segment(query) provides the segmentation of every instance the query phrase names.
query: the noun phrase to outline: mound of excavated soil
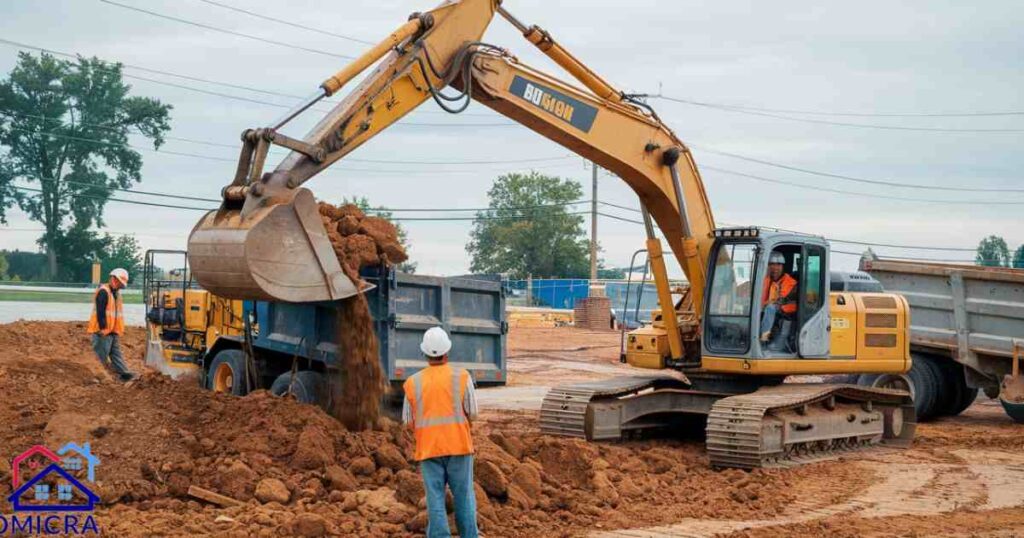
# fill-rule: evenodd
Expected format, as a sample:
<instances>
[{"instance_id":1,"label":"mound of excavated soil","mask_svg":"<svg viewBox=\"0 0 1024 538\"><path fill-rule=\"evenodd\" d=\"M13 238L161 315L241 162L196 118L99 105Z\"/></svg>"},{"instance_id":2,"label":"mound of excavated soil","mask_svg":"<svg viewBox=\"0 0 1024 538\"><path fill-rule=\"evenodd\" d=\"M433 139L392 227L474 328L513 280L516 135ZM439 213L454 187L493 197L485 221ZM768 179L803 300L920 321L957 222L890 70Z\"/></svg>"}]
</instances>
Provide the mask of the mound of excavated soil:
<instances>
[{"instance_id":1,"label":"mound of excavated soil","mask_svg":"<svg viewBox=\"0 0 1024 538\"><path fill-rule=\"evenodd\" d=\"M19 323L0 325L0 455L0 513L10 513L10 458L37 443L89 442L102 463L96 470L102 505L95 514L104 535L123 537L162 536L408 536L421 534L425 524L423 489L412 455L412 440L406 428L382 418L363 431L352 431L318 408L258 391L242 398L213 393L150 372L128 386L110 380L93 357L83 323ZM744 521L771 519L796 506L829 506L860 494L881 478L852 458L788 469L716 472L710 469L701 442L645 441L600 444L539 435L534 429L484 420L475 424L477 497L483 535L517 537L584 535L588 530L650 526L694 518ZM991 431L1000 433L1006 447L1020 447L1019 427L979 406L948 424L922 427L925 449L908 450L906 458L942 453ZM869 534L929 535L965 522L968 512L955 520L879 519ZM794 524L793 534L853 536L868 528L833 520ZM140 372L144 331L130 328L123 341L130 366ZM191 485L240 500L242 506L223 508L188 496ZM1019 509L1000 521L1020 526ZM749 535L773 536L767 529Z\"/></svg>"}]
</instances>

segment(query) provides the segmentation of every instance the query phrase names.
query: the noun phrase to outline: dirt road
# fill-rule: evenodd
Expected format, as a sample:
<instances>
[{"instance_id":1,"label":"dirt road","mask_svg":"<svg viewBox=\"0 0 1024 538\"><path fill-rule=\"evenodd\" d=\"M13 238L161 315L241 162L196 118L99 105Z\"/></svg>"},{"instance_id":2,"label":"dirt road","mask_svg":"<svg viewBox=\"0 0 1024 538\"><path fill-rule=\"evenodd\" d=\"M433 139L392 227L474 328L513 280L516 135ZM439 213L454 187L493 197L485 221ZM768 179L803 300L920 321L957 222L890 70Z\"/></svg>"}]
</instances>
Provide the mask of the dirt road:
<instances>
[{"instance_id":1,"label":"dirt road","mask_svg":"<svg viewBox=\"0 0 1024 538\"><path fill-rule=\"evenodd\" d=\"M90 354L81 323L22 323L0 325L0 478L0 514L10 514L11 457L36 443L90 442L100 461L96 487L102 502L95 515L105 536L403 536L420 534L424 521L418 477L409 459L410 438L400 426L385 420L370 432L349 432L317 408L275 398L262 391L240 398L214 394L149 373L129 387L109 380ZM1024 435L992 402L980 401L960 417L921 426L911 450L875 451L789 469L717 472L710 469L700 440L653 440L597 445L538 435L535 412L516 404L490 407L476 426L478 495L483 532L489 536L1013 536L1024 534ZM618 335L565 329L514 331L510 336L510 388L527 394L558 382L615 375L627 368L618 363ZM198 486L239 500L244 505L225 509L188 496L188 486ZM132 330L124 339L132 367L141 370L142 330Z\"/></svg>"}]
</instances>

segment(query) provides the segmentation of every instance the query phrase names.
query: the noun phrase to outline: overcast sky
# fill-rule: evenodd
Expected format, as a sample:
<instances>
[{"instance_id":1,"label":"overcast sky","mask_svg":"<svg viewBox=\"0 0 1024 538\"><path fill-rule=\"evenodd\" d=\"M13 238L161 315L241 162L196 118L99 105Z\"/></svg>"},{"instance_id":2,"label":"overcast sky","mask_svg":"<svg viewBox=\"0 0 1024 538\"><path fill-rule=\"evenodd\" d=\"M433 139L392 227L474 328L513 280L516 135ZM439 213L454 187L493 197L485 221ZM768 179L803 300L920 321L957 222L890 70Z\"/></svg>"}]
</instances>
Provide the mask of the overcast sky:
<instances>
[{"instance_id":1,"label":"overcast sky","mask_svg":"<svg viewBox=\"0 0 1024 538\"><path fill-rule=\"evenodd\" d=\"M540 25L618 88L698 101L777 109L878 114L1024 112L1024 5L1018 0L959 1L763 2L734 0L692 1L505 0L504 6L526 23ZM984 235L1001 234L1013 249L1024 242L1024 193L951 191L880 186L808 174L712 153L719 151L832 174L933 187L1022 188L1024 115L937 117L798 116L816 121L973 131L930 131L855 127L803 122L651 99L659 114L695 152L719 224L760 224L821 234L831 238L891 244L973 248ZM4 0L0 6L0 37L53 50L78 53L134 66L295 95L307 95L347 60L228 35L91 0ZM375 204L398 208L486 206L486 190L499 173L525 169L517 165L415 166L354 160L463 161L561 158L539 163L535 169L582 182L589 197L590 174L584 163L565 149L477 104L457 118L444 113L430 102L307 185L320 197L366 196ZM270 124L283 109L129 77L134 92L173 104L171 135L236 147L242 129ZM218 0L223 3L374 43L405 21L409 13L434 7L431 1L362 0L320 1ZM214 197L233 174L238 149L170 140L160 152L142 151L145 163L141 190ZM355 56L369 46L248 16L196 0L116 0L167 15L313 49ZM110 203L104 216L109 230L135 232L145 248L185 248L187 235L201 212ZM407 222L413 257L424 274L455 274L467 271L469 222ZM608 265L624 265L643 241L642 226L599 218L599 236ZM501 18L496 18L484 39L511 49L523 62L566 77ZM126 68L126 74L207 91L287 105L291 99ZM34 249L38 226L15 210L0 238L3 248ZM599 199L636 208L636 197L619 179L602 174ZM969 252L876 248L881 254L952 259L972 258ZM944 203L868 197L801 188L732 175L724 169L807 186ZM0 71L7 73L16 61L17 47L0 45ZM835 253L832 268L852 269L857 256ZM292 131L300 134L318 118L313 112ZM833 243L833 250L860 252L864 246ZM603 207L602 211L636 219L629 211ZM120 193L118 197L154 201L162 200Z\"/></svg>"}]
</instances>

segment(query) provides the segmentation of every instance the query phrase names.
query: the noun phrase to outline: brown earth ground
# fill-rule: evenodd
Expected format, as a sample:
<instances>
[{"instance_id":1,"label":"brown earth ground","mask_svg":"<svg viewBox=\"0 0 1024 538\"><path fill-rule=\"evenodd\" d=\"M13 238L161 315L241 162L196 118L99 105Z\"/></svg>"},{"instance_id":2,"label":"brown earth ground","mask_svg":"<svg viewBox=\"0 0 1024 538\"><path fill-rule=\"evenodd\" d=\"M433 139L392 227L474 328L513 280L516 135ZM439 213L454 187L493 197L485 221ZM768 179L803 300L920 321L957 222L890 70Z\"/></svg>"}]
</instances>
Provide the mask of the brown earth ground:
<instances>
[{"instance_id":1,"label":"brown earth ground","mask_svg":"<svg viewBox=\"0 0 1024 538\"><path fill-rule=\"evenodd\" d=\"M111 381L92 356L82 323L20 322L0 327L0 514L9 514L10 458L32 445L89 441L102 462L96 473L102 506L95 512L101 531L108 536L403 536L421 534L425 516L408 433L391 421L381 420L371 432L351 432L317 408L257 392L241 398L203 392L192 382L175 382L151 372L127 386ZM995 402L980 400L963 415L920 426L913 448L900 451L881 449L794 468L752 471L711 471L700 440L649 440L599 445L539 435L534 411L488 409L474 426L477 444L476 481L483 535L491 536L1000 536L1024 536L1024 437ZM606 377L630 370L618 362L618 333L556 329L515 329L509 336L509 383L514 388ZM144 331L131 328L123 343L132 369L143 371ZM243 501L244 505L225 509L187 496L191 484Z\"/></svg>"}]
</instances>

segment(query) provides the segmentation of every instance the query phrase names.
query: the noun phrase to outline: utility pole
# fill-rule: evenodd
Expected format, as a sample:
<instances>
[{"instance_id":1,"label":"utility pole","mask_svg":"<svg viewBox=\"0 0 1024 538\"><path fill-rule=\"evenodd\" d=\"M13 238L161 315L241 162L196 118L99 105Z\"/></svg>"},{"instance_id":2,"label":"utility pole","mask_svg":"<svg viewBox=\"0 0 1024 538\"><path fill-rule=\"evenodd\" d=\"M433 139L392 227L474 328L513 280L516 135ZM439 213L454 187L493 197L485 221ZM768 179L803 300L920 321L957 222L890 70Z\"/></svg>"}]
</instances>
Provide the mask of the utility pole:
<instances>
[{"instance_id":1,"label":"utility pole","mask_svg":"<svg viewBox=\"0 0 1024 538\"><path fill-rule=\"evenodd\" d=\"M597 223L598 191L598 166L592 161L592 189L591 212L591 230L590 253L590 273L591 287L597 278Z\"/></svg>"}]
</instances>

